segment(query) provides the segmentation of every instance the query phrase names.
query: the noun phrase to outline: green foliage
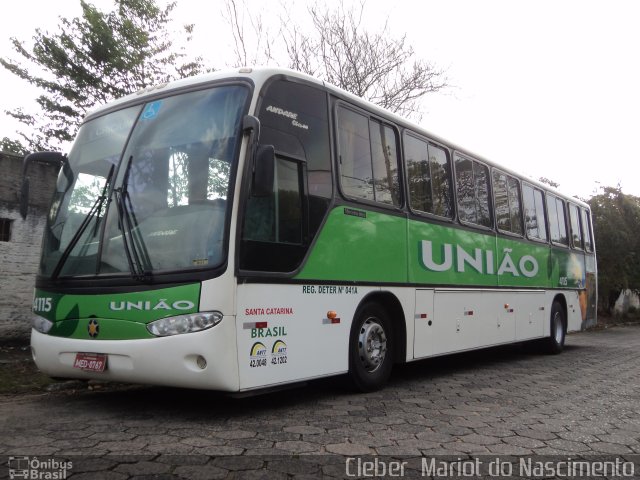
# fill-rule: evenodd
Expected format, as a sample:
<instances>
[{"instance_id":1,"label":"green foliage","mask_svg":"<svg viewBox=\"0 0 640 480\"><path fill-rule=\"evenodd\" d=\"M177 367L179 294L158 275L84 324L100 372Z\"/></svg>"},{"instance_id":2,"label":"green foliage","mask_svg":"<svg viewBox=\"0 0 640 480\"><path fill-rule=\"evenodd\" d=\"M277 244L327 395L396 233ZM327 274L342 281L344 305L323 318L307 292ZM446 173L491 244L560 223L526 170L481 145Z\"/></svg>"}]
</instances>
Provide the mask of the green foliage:
<instances>
[{"instance_id":1,"label":"green foliage","mask_svg":"<svg viewBox=\"0 0 640 480\"><path fill-rule=\"evenodd\" d=\"M591 205L598 262L598 276L599 306L606 311L610 311L620 291L624 289L640 290L640 222L640 197L624 194L619 187L603 187L602 192L587 201Z\"/></svg>"},{"instance_id":2,"label":"green foliage","mask_svg":"<svg viewBox=\"0 0 640 480\"><path fill-rule=\"evenodd\" d=\"M0 151L11 153L24 156L29 152L19 141L9 139L8 137L4 137L0 142Z\"/></svg>"},{"instance_id":3,"label":"green foliage","mask_svg":"<svg viewBox=\"0 0 640 480\"><path fill-rule=\"evenodd\" d=\"M53 149L54 145L72 140L80 122L91 107L153 85L196 74L203 70L201 58L188 59L184 46L176 49L170 39L170 15L176 4L172 2L163 9L157 6L155 0L115 0L115 9L106 14L84 0L80 0L83 16L70 19L61 17L57 33L51 34L37 28L31 47L16 38L11 39L14 48L24 63L9 58L0 58L0 64L17 76L44 91L36 100L43 112L37 114L27 113L20 109L5 112L36 132L30 134L20 133L30 150ZM183 30L183 44L189 43L193 25L186 25Z\"/></svg>"}]
</instances>

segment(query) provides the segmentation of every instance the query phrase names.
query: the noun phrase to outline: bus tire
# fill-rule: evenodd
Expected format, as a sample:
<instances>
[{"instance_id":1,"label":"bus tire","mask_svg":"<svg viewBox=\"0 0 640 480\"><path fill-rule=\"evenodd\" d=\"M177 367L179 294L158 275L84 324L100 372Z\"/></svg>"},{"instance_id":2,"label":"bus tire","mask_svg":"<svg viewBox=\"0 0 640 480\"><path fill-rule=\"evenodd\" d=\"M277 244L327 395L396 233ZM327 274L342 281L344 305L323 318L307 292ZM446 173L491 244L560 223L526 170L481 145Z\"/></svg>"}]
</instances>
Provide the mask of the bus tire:
<instances>
[{"instance_id":1,"label":"bus tire","mask_svg":"<svg viewBox=\"0 0 640 480\"><path fill-rule=\"evenodd\" d=\"M562 352L564 346L566 334L566 316L563 308L559 301L554 301L552 305L550 319L550 336L545 339L544 347L546 352L550 354L558 354Z\"/></svg>"},{"instance_id":2,"label":"bus tire","mask_svg":"<svg viewBox=\"0 0 640 480\"><path fill-rule=\"evenodd\" d=\"M349 375L354 387L358 390L364 392L374 391L383 387L390 375L392 368L394 353L393 333L391 321L385 309L376 303L370 302L361 306L357 311L351 329L349 345Z\"/></svg>"}]
</instances>

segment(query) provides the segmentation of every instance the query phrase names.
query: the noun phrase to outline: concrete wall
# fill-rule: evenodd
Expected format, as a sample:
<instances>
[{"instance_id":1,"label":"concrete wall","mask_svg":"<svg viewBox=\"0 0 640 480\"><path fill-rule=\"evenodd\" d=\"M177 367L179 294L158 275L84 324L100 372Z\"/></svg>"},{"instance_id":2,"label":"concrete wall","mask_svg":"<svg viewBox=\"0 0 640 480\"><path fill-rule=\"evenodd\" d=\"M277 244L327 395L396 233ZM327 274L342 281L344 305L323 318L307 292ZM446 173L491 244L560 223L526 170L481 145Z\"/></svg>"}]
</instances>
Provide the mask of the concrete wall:
<instances>
[{"instance_id":1,"label":"concrete wall","mask_svg":"<svg viewBox=\"0 0 640 480\"><path fill-rule=\"evenodd\" d=\"M0 153L0 218L12 220L10 241L0 243L0 342L13 341L27 341L30 331L31 307L35 280L39 259L43 231L49 204L55 187L57 168L52 166L36 164L31 165L29 172L30 182L30 200L27 220L22 219L19 212L19 196L22 179L22 157Z\"/></svg>"}]
</instances>

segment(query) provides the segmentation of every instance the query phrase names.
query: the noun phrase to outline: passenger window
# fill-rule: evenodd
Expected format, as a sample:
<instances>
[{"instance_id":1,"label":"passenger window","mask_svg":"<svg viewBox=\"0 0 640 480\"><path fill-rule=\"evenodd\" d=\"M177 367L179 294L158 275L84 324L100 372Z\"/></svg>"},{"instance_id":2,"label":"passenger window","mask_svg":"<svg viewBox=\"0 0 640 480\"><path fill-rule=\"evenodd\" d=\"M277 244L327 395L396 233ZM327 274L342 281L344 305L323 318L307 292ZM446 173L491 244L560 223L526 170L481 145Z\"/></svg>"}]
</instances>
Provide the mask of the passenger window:
<instances>
[{"instance_id":1,"label":"passenger window","mask_svg":"<svg viewBox=\"0 0 640 480\"><path fill-rule=\"evenodd\" d=\"M411 135L405 135L404 145L409 187L410 207L417 211L428 213L448 218L452 218L450 167L446 150L430 144Z\"/></svg>"},{"instance_id":2,"label":"passenger window","mask_svg":"<svg viewBox=\"0 0 640 480\"><path fill-rule=\"evenodd\" d=\"M429 164L431 172L433 199L433 214L441 216L451 218L453 214L451 188L451 171L450 162L446 151L433 145L429 145Z\"/></svg>"},{"instance_id":3,"label":"passenger window","mask_svg":"<svg viewBox=\"0 0 640 480\"><path fill-rule=\"evenodd\" d=\"M508 177L508 185L510 204L510 208L512 232L521 235L523 234L522 219L522 210L520 196L520 182L516 179L512 177Z\"/></svg>"},{"instance_id":4,"label":"passenger window","mask_svg":"<svg viewBox=\"0 0 640 480\"><path fill-rule=\"evenodd\" d=\"M569 214L571 231L572 245L574 248L583 249L582 239L582 235L580 225L580 217L579 210L577 206L573 204L569 204Z\"/></svg>"},{"instance_id":5,"label":"passenger window","mask_svg":"<svg viewBox=\"0 0 640 480\"><path fill-rule=\"evenodd\" d=\"M456 155L455 164L457 189L458 195L458 214L461 221L478 225L490 228L492 224L491 220L489 204L489 176L488 167L478 162Z\"/></svg>"},{"instance_id":6,"label":"passenger window","mask_svg":"<svg viewBox=\"0 0 640 480\"><path fill-rule=\"evenodd\" d=\"M549 219L550 235L552 242L568 246L568 239L565 216L565 205L564 201L551 195L547 195L547 208Z\"/></svg>"},{"instance_id":7,"label":"passenger window","mask_svg":"<svg viewBox=\"0 0 640 480\"><path fill-rule=\"evenodd\" d=\"M377 121L370 120L369 124L371 144L371 150L373 170L375 200L378 202L396 206L400 205L397 150L395 134L392 128Z\"/></svg>"},{"instance_id":8,"label":"passenger window","mask_svg":"<svg viewBox=\"0 0 640 480\"><path fill-rule=\"evenodd\" d=\"M371 153L369 139L368 119L364 116L345 108L339 108L339 133L341 184L345 194L351 196L373 201L374 200L371 159Z\"/></svg>"},{"instance_id":9,"label":"passenger window","mask_svg":"<svg viewBox=\"0 0 640 480\"><path fill-rule=\"evenodd\" d=\"M340 107L338 111L341 184L344 193L349 196L391 205L400 206L400 200L396 135L392 128L345 107Z\"/></svg>"},{"instance_id":10,"label":"passenger window","mask_svg":"<svg viewBox=\"0 0 640 480\"><path fill-rule=\"evenodd\" d=\"M593 244L590 225L590 216L589 212L585 209L581 209L582 228L584 240L585 250L588 252L593 252Z\"/></svg>"},{"instance_id":11,"label":"passenger window","mask_svg":"<svg viewBox=\"0 0 640 480\"><path fill-rule=\"evenodd\" d=\"M493 174L494 202L495 212L497 226L501 231L510 232L515 234L522 235L522 227L520 197L520 187L517 179L494 169Z\"/></svg>"},{"instance_id":12,"label":"passenger window","mask_svg":"<svg viewBox=\"0 0 640 480\"><path fill-rule=\"evenodd\" d=\"M524 216L526 232L528 238L546 241L547 237L544 210L543 194L541 190L536 189L524 183L523 188Z\"/></svg>"}]
</instances>

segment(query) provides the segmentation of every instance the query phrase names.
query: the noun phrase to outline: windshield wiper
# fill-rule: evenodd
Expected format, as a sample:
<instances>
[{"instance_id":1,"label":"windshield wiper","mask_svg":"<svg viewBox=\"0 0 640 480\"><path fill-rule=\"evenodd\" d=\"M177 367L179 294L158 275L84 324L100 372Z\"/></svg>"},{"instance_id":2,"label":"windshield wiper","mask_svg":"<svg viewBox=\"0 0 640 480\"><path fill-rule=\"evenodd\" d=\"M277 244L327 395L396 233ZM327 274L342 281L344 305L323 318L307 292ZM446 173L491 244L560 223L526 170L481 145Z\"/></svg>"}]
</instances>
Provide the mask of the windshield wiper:
<instances>
[{"instance_id":1,"label":"windshield wiper","mask_svg":"<svg viewBox=\"0 0 640 480\"><path fill-rule=\"evenodd\" d=\"M121 187L114 190L119 221L121 227L123 244L124 250L132 277L138 281L147 282L152 281L151 264L147 249L138 226L138 224L128 192L128 183L132 164L133 156L129 156Z\"/></svg>"},{"instance_id":2,"label":"windshield wiper","mask_svg":"<svg viewBox=\"0 0 640 480\"><path fill-rule=\"evenodd\" d=\"M56 279L60 273L69 256L93 218L97 213L96 226L93 232L94 238L97 232L97 228L100 218L99 216L102 212L102 208L107 198L107 190L113 175L115 166L112 163L100 196L96 200L68 244L57 263L52 273L51 278Z\"/></svg>"}]
</instances>

